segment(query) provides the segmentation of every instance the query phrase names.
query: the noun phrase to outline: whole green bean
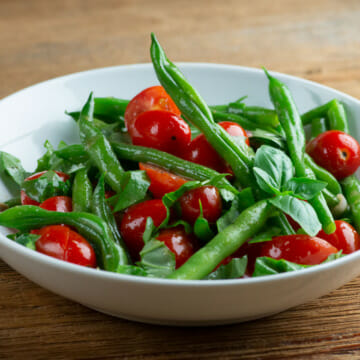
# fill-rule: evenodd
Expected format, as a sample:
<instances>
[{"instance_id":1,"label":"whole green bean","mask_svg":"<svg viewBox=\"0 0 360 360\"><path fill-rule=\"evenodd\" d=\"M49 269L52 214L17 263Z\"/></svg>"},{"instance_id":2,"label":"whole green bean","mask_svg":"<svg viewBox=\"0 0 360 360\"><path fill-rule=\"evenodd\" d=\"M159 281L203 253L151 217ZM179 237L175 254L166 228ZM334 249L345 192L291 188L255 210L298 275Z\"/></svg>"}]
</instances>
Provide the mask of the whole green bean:
<instances>
[{"instance_id":1,"label":"whole green bean","mask_svg":"<svg viewBox=\"0 0 360 360\"><path fill-rule=\"evenodd\" d=\"M315 138L322 133L328 130L327 129L325 118L314 118L311 123L311 139Z\"/></svg>"},{"instance_id":2,"label":"whole green bean","mask_svg":"<svg viewBox=\"0 0 360 360\"><path fill-rule=\"evenodd\" d=\"M87 171L86 167L77 171L74 178L72 188L72 203L73 211L78 212L90 212L92 192L93 191L91 183L88 177Z\"/></svg>"},{"instance_id":3,"label":"whole green bean","mask_svg":"<svg viewBox=\"0 0 360 360\"><path fill-rule=\"evenodd\" d=\"M74 212L65 213L45 210L37 206L26 205L16 206L0 213L0 225L11 228L17 229L23 231L28 231L48 225L63 224L75 227L79 233L85 237L91 244L97 254L97 259L103 269L110 271L116 272L119 265L122 265L120 261L121 257L119 253L119 248L112 240L110 231L107 224L101 219L94 214Z\"/></svg>"},{"instance_id":4,"label":"whole green bean","mask_svg":"<svg viewBox=\"0 0 360 360\"><path fill-rule=\"evenodd\" d=\"M184 116L202 131L208 141L214 148L229 164L234 172L235 176L243 187L254 186L254 177L250 169L253 160L249 155L241 149L223 128L214 122L210 109L198 93L188 82L176 66L168 60L163 50L157 40L154 34L152 34L151 57L156 74L161 84L179 108Z\"/></svg>"},{"instance_id":5,"label":"whole green bean","mask_svg":"<svg viewBox=\"0 0 360 360\"><path fill-rule=\"evenodd\" d=\"M104 173L106 182L117 192L121 192L121 182L124 171L111 146L107 139L96 126L92 124L94 103L92 93L89 97L81 112L79 121L80 137L85 149L89 156L90 160L94 163L101 173Z\"/></svg>"},{"instance_id":6,"label":"whole green bean","mask_svg":"<svg viewBox=\"0 0 360 360\"><path fill-rule=\"evenodd\" d=\"M346 113L343 104L339 102L339 101L335 99L332 103L327 113L329 124L329 128L332 130L337 130L342 131L346 133L349 133L348 123Z\"/></svg>"},{"instance_id":7,"label":"whole green bean","mask_svg":"<svg viewBox=\"0 0 360 360\"><path fill-rule=\"evenodd\" d=\"M130 100L126 100L113 97L98 97L94 99L94 112L95 116L99 115L107 118L113 122L119 121L123 122L123 117L127 106Z\"/></svg>"},{"instance_id":8,"label":"whole green bean","mask_svg":"<svg viewBox=\"0 0 360 360\"><path fill-rule=\"evenodd\" d=\"M327 182L327 189L334 194L338 194L343 192L340 185L336 178L329 172L315 163L313 159L306 152L304 157L305 165L311 169L314 172L316 179Z\"/></svg>"},{"instance_id":9,"label":"whole green bean","mask_svg":"<svg viewBox=\"0 0 360 360\"><path fill-rule=\"evenodd\" d=\"M351 213L354 223L354 225L357 231L360 232L360 183L358 179L357 179L355 175L351 175L343 180L342 184L345 196L350 207Z\"/></svg>"},{"instance_id":10,"label":"whole green bean","mask_svg":"<svg viewBox=\"0 0 360 360\"><path fill-rule=\"evenodd\" d=\"M186 263L179 268L168 277L169 279L190 280L202 279L207 275L224 259L233 253L251 237L262 228L273 209L271 205L265 200L263 200L243 211L234 222L219 233L209 242L188 259Z\"/></svg>"},{"instance_id":11,"label":"whole green bean","mask_svg":"<svg viewBox=\"0 0 360 360\"><path fill-rule=\"evenodd\" d=\"M269 90L272 101L274 105L281 125L286 135L287 142L289 153L295 169L296 177L315 177L311 169L307 169L304 162L305 144L305 135L300 116L288 88L281 82L272 77L266 70L266 74L269 80ZM313 207L317 214L325 232L330 233L334 232L336 228L333 217L322 194L322 192L309 201Z\"/></svg>"}]
</instances>

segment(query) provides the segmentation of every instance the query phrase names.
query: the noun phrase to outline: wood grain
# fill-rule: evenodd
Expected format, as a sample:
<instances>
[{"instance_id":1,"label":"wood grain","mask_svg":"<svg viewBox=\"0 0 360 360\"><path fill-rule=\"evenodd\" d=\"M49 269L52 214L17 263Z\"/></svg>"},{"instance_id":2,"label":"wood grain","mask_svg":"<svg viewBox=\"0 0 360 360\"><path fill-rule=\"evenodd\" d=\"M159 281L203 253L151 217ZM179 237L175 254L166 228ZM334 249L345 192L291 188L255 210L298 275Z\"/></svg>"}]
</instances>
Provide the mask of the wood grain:
<instances>
[{"instance_id":1,"label":"wood grain","mask_svg":"<svg viewBox=\"0 0 360 360\"><path fill-rule=\"evenodd\" d=\"M155 31L172 59L179 61L192 61L226 63L257 67L264 65L271 69L307 78L338 89L360 98L360 4L357 0L279 1L221 1L213 0L203 1L183 0L175 1L153 0L118 1L76 0L50 1L42 0L1 0L0 5L0 98L31 84L65 74L100 67L149 61L149 32ZM100 314L52 294L28 281L0 261L0 359L144 359L335 359L339 360L360 359L360 278L327 296L270 318L243 324L213 328L179 328L159 327L129 322Z\"/></svg>"}]
</instances>

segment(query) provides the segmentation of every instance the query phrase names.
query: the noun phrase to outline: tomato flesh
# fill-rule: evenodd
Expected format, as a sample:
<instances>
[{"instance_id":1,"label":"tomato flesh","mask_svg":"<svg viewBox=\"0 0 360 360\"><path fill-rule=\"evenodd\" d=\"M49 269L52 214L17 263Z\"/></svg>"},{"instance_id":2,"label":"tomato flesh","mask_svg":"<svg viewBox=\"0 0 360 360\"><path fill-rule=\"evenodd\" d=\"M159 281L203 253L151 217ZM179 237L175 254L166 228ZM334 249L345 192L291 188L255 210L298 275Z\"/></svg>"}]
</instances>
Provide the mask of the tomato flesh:
<instances>
[{"instance_id":1,"label":"tomato flesh","mask_svg":"<svg viewBox=\"0 0 360 360\"><path fill-rule=\"evenodd\" d=\"M127 106L124 116L126 126L130 133L133 129L133 124L138 116L144 112L152 110L163 110L171 112L178 116L182 115L180 111L162 86L154 86L146 89L142 91L138 94L131 100Z\"/></svg>"},{"instance_id":2,"label":"tomato flesh","mask_svg":"<svg viewBox=\"0 0 360 360\"><path fill-rule=\"evenodd\" d=\"M21 190L20 196L21 198L21 204L24 205L33 205L37 206L41 204L40 203L34 200L27 195L24 190ZM27 181L36 179L40 177L48 171L43 171L34 174L25 179L24 181ZM62 172L55 171L56 174L60 177L63 182L67 181L70 177L69 175Z\"/></svg>"},{"instance_id":3,"label":"tomato flesh","mask_svg":"<svg viewBox=\"0 0 360 360\"><path fill-rule=\"evenodd\" d=\"M182 219L189 222L189 223L193 224L200 215L200 201L202 207L203 217L211 223L213 223L220 217L222 210L222 204L221 197L217 188L213 186L201 186L203 187L196 188L185 193L179 200L180 205L181 209L181 213Z\"/></svg>"},{"instance_id":4,"label":"tomato flesh","mask_svg":"<svg viewBox=\"0 0 360 360\"><path fill-rule=\"evenodd\" d=\"M265 242L261 250L261 256L266 256L275 259L282 259L299 264L306 265L314 265L319 264L327 259L329 255L337 253L338 249L326 241L317 237L312 237L308 235L287 235L283 236L274 237L271 241Z\"/></svg>"},{"instance_id":5,"label":"tomato flesh","mask_svg":"<svg viewBox=\"0 0 360 360\"><path fill-rule=\"evenodd\" d=\"M339 180L353 174L357 170L360 165L360 145L353 137L343 132L334 130L330 130L321 134L307 144L306 150L316 163L330 172Z\"/></svg>"},{"instance_id":6,"label":"tomato flesh","mask_svg":"<svg viewBox=\"0 0 360 360\"><path fill-rule=\"evenodd\" d=\"M156 239L165 243L169 250L175 254L176 268L180 267L182 265L194 254L195 250L195 240L188 234L187 234L182 226L166 229L160 231Z\"/></svg>"},{"instance_id":7,"label":"tomato flesh","mask_svg":"<svg viewBox=\"0 0 360 360\"><path fill-rule=\"evenodd\" d=\"M340 220L335 220L336 227L336 231L331 234L326 234L322 229L317 235L317 237L324 239L339 250L342 250L344 254L349 254L360 249L360 237L356 230L348 223L344 221Z\"/></svg>"},{"instance_id":8,"label":"tomato flesh","mask_svg":"<svg viewBox=\"0 0 360 360\"><path fill-rule=\"evenodd\" d=\"M64 212L71 212L72 210L72 200L70 197L66 196L55 196L50 198L49 198L40 204L40 208L51 211Z\"/></svg>"},{"instance_id":9,"label":"tomato flesh","mask_svg":"<svg viewBox=\"0 0 360 360\"><path fill-rule=\"evenodd\" d=\"M167 171L153 165L143 163L139 163L139 169L146 171L147 175L151 182L149 190L155 198L161 198L167 193L175 191L188 181L190 181L180 176L167 172Z\"/></svg>"},{"instance_id":10,"label":"tomato flesh","mask_svg":"<svg viewBox=\"0 0 360 360\"><path fill-rule=\"evenodd\" d=\"M36 250L39 252L52 257L79 265L91 267L96 267L96 258L95 253L91 245L80 235L65 225L50 225L35 231L40 237L36 242Z\"/></svg>"},{"instance_id":11,"label":"tomato flesh","mask_svg":"<svg viewBox=\"0 0 360 360\"><path fill-rule=\"evenodd\" d=\"M160 199L155 199L153 200L149 200L132 206L127 209L120 223L119 229L122 236L131 256L135 260L139 260L139 254L144 245L143 236L146 226L146 221L148 217L151 217L155 226L159 226L165 219L167 215L166 208Z\"/></svg>"}]
</instances>

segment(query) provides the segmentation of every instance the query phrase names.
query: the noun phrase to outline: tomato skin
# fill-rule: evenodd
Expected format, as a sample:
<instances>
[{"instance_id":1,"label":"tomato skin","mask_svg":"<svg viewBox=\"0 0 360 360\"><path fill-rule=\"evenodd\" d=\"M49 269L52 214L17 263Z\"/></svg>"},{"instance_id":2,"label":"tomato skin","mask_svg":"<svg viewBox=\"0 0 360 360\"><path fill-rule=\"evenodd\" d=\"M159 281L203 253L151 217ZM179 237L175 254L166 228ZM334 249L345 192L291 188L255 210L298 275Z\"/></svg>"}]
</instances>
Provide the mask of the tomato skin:
<instances>
[{"instance_id":1,"label":"tomato skin","mask_svg":"<svg viewBox=\"0 0 360 360\"><path fill-rule=\"evenodd\" d=\"M36 242L36 250L41 253L62 260L76 264L96 268L96 258L95 253L91 245L80 235L65 225L50 225L35 231L40 237Z\"/></svg>"},{"instance_id":2,"label":"tomato skin","mask_svg":"<svg viewBox=\"0 0 360 360\"><path fill-rule=\"evenodd\" d=\"M139 260L139 254L144 245L143 238L143 234L145 230L147 217L151 217L155 226L159 226L165 219L167 215L166 208L160 199L153 199L155 200L150 200L131 206L126 210L120 223L119 228L121 234L132 258L135 260Z\"/></svg>"},{"instance_id":3,"label":"tomato skin","mask_svg":"<svg viewBox=\"0 0 360 360\"><path fill-rule=\"evenodd\" d=\"M329 255L337 253L338 249L326 241L317 237L311 237L310 235L288 235L275 237L270 241L264 243L261 252L261 256L266 256L275 259L282 259L299 264L306 265L314 265L319 264L328 258Z\"/></svg>"},{"instance_id":4,"label":"tomato skin","mask_svg":"<svg viewBox=\"0 0 360 360\"><path fill-rule=\"evenodd\" d=\"M66 196L55 196L50 198L49 198L40 204L40 208L51 211L64 212L71 212L72 210L72 200L70 197Z\"/></svg>"},{"instance_id":5,"label":"tomato skin","mask_svg":"<svg viewBox=\"0 0 360 360\"><path fill-rule=\"evenodd\" d=\"M20 193L21 200L21 204L24 205L33 205L38 206L40 203L30 198L25 192L26 191L21 190L21 195ZM40 177L48 171L43 171L34 174L25 179L24 181L27 181L36 179ZM56 174L60 177L63 182L67 181L70 177L69 175L62 172L55 171Z\"/></svg>"},{"instance_id":6,"label":"tomato skin","mask_svg":"<svg viewBox=\"0 0 360 360\"><path fill-rule=\"evenodd\" d=\"M139 163L140 170L145 170L151 182L149 190L155 198L161 198L167 193L172 192L176 190L181 187L185 183L189 181L189 180L177 175L171 173L156 166L149 164Z\"/></svg>"},{"instance_id":7,"label":"tomato skin","mask_svg":"<svg viewBox=\"0 0 360 360\"><path fill-rule=\"evenodd\" d=\"M217 188L213 186L204 186L188 191L179 199L181 209L182 219L189 222L193 225L200 214L200 206L199 201L201 201L203 213L203 217L211 223L213 223L220 217L222 210L222 202L221 197Z\"/></svg>"},{"instance_id":8,"label":"tomato skin","mask_svg":"<svg viewBox=\"0 0 360 360\"><path fill-rule=\"evenodd\" d=\"M186 160L202 165L206 166L215 170L220 173L228 173L233 174L231 169L224 159L223 159L209 143L203 134L201 134L194 138L191 142L187 149L184 153L182 157ZM235 122L225 122L220 122L219 125L223 127L230 135L235 136L245 136L246 138L245 142L249 145L249 141L245 130Z\"/></svg>"},{"instance_id":9,"label":"tomato skin","mask_svg":"<svg viewBox=\"0 0 360 360\"><path fill-rule=\"evenodd\" d=\"M317 235L317 237L324 239L339 250L342 250L344 254L349 254L360 249L360 236L352 226L348 223L344 221L340 220L335 220L336 227L336 231L331 234L326 234L322 229Z\"/></svg>"},{"instance_id":10,"label":"tomato skin","mask_svg":"<svg viewBox=\"0 0 360 360\"><path fill-rule=\"evenodd\" d=\"M141 113L152 110L163 110L171 112L178 116L181 116L181 113L173 101L162 86L154 86L146 89L142 91L138 94L131 100L127 106L124 116L126 126L129 131L133 131L133 124L136 119Z\"/></svg>"},{"instance_id":11,"label":"tomato skin","mask_svg":"<svg viewBox=\"0 0 360 360\"><path fill-rule=\"evenodd\" d=\"M189 125L180 117L168 111L156 110L141 113L135 120L132 127L129 131L133 144L156 149L177 155L178 154L182 154L183 152L191 142L191 133Z\"/></svg>"},{"instance_id":12,"label":"tomato skin","mask_svg":"<svg viewBox=\"0 0 360 360\"><path fill-rule=\"evenodd\" d=\"M343 132L335 130L330 130L321 134L307 144L306 150L318 165L322 166L331 173L339 180L340 180L354 173L360 165L360 145L353 137Z\"/></svg>"},{"instance_id":13,"label":"tomato skin","mask_svg":"<svg viewBox=\"0 0 360 360\"><path fill-rule=\"evenodd\" d=\"M195 241L189 234L187 234L182 226L177 226L177 227L166 229L161 230L158 235L156 239L165 243L169 250L175 254L176 268L180 267L182 265L193 255L196 250Z\"/></svg>"}]
</instances>

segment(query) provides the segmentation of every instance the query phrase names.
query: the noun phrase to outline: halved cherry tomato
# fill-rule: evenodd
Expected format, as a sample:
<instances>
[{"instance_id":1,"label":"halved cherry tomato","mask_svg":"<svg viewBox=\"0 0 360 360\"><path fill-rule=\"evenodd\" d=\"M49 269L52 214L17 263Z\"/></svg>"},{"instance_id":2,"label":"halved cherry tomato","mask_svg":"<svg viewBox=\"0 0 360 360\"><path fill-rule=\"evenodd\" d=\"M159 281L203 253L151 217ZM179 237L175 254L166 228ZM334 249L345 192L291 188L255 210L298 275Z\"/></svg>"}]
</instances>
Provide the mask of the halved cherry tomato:
<instances>
[{"instance_id":1,"label":"halved cherry tomato","mask_svg":"<svg viewBox=\"0 0 360 360\"><path fill-rule=\"evenodd\" d=\"M21 195L20 193L21 199L22 206L23 205L39 205L40 203L30 198L25 192L26 191L21 190ZM25 179L24 181L27 181L36 179L40 177L48 171L43 171L34 174ZM60 177L63 182L67 181L70 177L69 175L62 172L55 171L56 174Z\"/></svg>"},{"instance_id":2,"label":"halved cherry tomato","mask_svg":"<svg viewBox=\"0 0 360 360\"><path fill-rule=\"evenodd\" d=\"M360 145L353 137L343 132L334 130L330 130L321 134L307 144L306 150L318 165L322 166L331 173L339 180L353 174L357 170L360 165Z\"/></svg>"},{"instance_id":3,"label":"halved cherry tomato","mask_svg":"<svg viewBox=\"0 0 360 360\"><path fill-rule=\"evenodd\" d=\"M139 163L139 169L146 171L147 175L151 182L149 190L155 198L161 198L167 193L172 192L176 190L189 180L177 175L167 172L167 171L153 165L143 163Z\"/></svg>"},{"instance_id":4,"label":"halved cherry tomato","mask_svg":"<svg viewBox=\"0 0 360 360\"><path fill-rule=\"evenodd\" d=\"M146 89L142 91L138 94L131 100L127 106L124 116L126 125L128 130L132 131L133 124L135 120L141 113L152 110L163 110L171 112L178 116L182 115L180 111L162 86L154 86Z\"/></svg>"},{"instance_id":5,"label":"halved cherry tomato","mask_svg":"<svg viewBox=\"0 0 360 360\"><path fill-rule=\"evenodd\" d=\"M70 197L66 196L55 196L50 198L49 198L40 204L40 208L47 210L61 212L71 212L72 210L72 200Z\"/></svg>"},{"instance_id":6,"label":"halved cherry tomato","mask_svg":"<svg viewBox=\"0 0 360 360\"><path fill-rule=\"evenodd\" d=\"M153 200L149 200L132 206L127 209L121 221L119 228L122 236L132 258L135 260L139 260L139 254L144 245L143 238L143 234L145 230L147 217L151 217L155 226L159 226L165 219L167 214L166 208L160 199L155 199Z\"/></svg>"},{"instance_id":7,"label":"halved cherry tomato","mask_svg":"<svg viewBox=\"0 0 360 360\"><path fill-rule=\"evenodd\" d=\"M161 110L154 110L150 111L147 111L139 115L134 121L132 127L129 128L129 132L133 144L153 148L173 154L182 154L183 152L191 142L191 133L189 125L180 117L170 112Z\"/></svg>"},{"instance_id":8,"label":"halved cherry tomato","mask_svg":"<svg viewBox=\"0 0 360 360\"><path fill-rule=\"evenodd\" d=\"M312 237L308 235L287 235L283 236L279 236L275 237L270 241L264 243L261 252L261 256L265 256L277 259L282 259L299 264L306 265L314 265L319 264L327 259L329 255L337 253L338 249L326 241L317 237Z\"/></svg>"},{"instance_id":9,"label":"halved cherry tomato","mask_svg":"<svg viewBox=\"0 0 360 360\"><path fill-rule=\"evenodd\" d=\"M96 258L95 253L91 245L80 235L76 232L72 230L67 226L63 225L52 225L41 228L35 232L41 236L35 243L37 251L52 257L79 265L91 267L96 267Z\"/></svg>"},{"instance_id":10,"label":"halved cherry tomato","mask_svg":"<svg viewBox=\"0 0 360 360\"><path fill-rule=\"evenodd\" d=\"M167 247L175 254L176 268L180 267L183 264L193 255L196 249L195 240L191 235L187 234L182 226L177 226L177 227L166 229L161 230L156 238L158 240L164 242Z\"/></svg>"},{"instance_id":11,"label":"halved cherry tomato","mask_svg":"<svg viewBox=\"0 0 360 360\"><path fill-rule=\"evenodd\" d=\"M339 250L342 250L344 254L349 254L360 249L360 236L352 226L348 223L344 221L340 220L335 220L336 227L336 231L331 234L326 234L322 229L317 235L317 237L324 239Z\"/></svg>"},{"instance_id":12,"label":"halved cherry tomato","mask_svg":"<svg viewBox=\"0 0 360 360\"><path fill-rule=\"evenodd\" d=\"M188 191L179 199L181 210L181 215L184 220L192 224L196 221L200 214L200 206L199 202L201 202L202 209L203 213L203 217L211 223L213 223L220 217L222 210L222 204L221 197L217 188L213 186L204 186Z\"/></svg>"},{"instance_id":13,"label":"halved cherry tomato","mask_svg":"<svg viewBox=\"0 0 360 360\"><path fill-rule=\"evenodd\" d=\"M215 150L208 142L203 134L201 134L194 138L191 142L187 149L183 154L182 157L186 160L202 165L209 167L221 173L228 173L232 174L232 170L227 164L224 159L222 159ZM223 127L230 135L235 136L246 136L245 142L249 145L249 141L246 134L245 130L241 126L236 123L230 122L220 122L219 125Z\"/></svg>"}]
</instances>

